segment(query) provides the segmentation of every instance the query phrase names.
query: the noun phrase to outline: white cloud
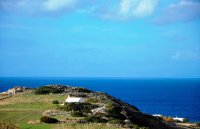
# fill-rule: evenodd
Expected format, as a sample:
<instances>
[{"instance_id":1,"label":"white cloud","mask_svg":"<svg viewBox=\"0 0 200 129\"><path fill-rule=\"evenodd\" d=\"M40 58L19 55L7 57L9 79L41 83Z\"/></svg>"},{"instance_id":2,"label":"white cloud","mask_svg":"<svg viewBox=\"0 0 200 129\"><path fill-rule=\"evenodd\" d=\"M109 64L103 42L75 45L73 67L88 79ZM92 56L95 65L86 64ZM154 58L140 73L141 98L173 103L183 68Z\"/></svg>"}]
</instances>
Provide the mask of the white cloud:
<instances>
[{"instance_id":1,"label":"white cloud","mask_svg":"<svg viewBox=\"0 0 200 129\"><path fill-rule=\"evenodd\" d=\"M102 18L107 19L122 20L126 20L134 18L140 18L151 15L154 11L157 5L158 1L159 0L105 0L97 1L95 0L1 0L0 3L0 11L2 11L9 12L13 14L17 13L29 15L49 15L47 16L65 14L69 12L74 11L81 13L89 14L91 15L95 15Z\"/></svg>"},{"instance_id":2,"label":"white cloud","mask_svg":"<svg viewBox=\"0 0 200 129\"><path fill-rule=\"evenodd\" d=\"M119 12L123 15L125 15L130 12L132 4L132 0L122 0L120 4L120 8Z\"/></svg>"},{"instance_id":3,"label":"white cloud","mask_svg":"<svg viewBox=\"0 0 200 129\"><path fill-rule=\"evenodd\" d=\"M156 19L155 18L155 23L160 24L166 24L176 22L181 22L190 21L200 18L200 2L193 0L180 0L178 3L172 4L168 6L168 7L163 10L162 16L161 16Z\"/></svg>"},{"instance_id":4,"label":"white cloud","mask_svg":"<svg viewBox=\"0 0 200 129\"><path fill-rule=\"evenodd\" d=\"M132 14L135 16L141 17L149 15L153 13L157 4L157 0L141 0L138 4L136 8L133 10L132 9Z\"/></svg>"},{"instance_id":5,"label":"white cloud","mask_svg":"<svg viewBox=\"0 0 200 129\"><path fill-rule=\"evenodd\" d=\"M106 7L108 8L107 11L103 11L100 13L99 14L102 18L109 19L122 20L126 20L134 18L143 18L143 17L151 15L154 11L158 3L158 0L120 0L120 1L117 5Z\"/></svg>"}]
</instances>

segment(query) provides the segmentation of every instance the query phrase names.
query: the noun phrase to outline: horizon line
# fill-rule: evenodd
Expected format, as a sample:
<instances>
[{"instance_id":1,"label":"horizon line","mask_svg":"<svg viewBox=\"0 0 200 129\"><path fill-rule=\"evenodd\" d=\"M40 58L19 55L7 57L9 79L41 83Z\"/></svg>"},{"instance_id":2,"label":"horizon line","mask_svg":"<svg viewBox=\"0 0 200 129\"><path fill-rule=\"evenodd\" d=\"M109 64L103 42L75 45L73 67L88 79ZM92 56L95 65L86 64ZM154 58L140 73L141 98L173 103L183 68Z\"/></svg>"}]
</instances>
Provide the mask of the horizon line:
<instances>
[{"instance_id":1,"label":"horizon line","mask_svg":"<svg viewBox=\"0 0 200 129\"><path fill-rule=\"evenodd\" d=\"M117 77L113 76L104 76L106 77L100 76L94 76L96 77L88 76L0 76L0 78L119 78L124 79L122 78L126 79L124 78L137 79L200 79L200 77L127 77L121 76L123 77L115 76Z\"/></svg>"}]
</instances>

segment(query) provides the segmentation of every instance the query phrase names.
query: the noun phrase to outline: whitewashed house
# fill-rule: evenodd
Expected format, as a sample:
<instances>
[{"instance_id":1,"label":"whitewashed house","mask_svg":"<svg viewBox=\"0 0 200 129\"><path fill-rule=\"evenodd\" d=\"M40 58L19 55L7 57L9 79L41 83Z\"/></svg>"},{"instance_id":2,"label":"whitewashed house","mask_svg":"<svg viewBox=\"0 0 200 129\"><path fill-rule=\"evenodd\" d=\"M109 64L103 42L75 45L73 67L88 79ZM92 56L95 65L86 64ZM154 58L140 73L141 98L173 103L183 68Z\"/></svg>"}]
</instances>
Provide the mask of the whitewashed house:
<instances>
[{"instance_id":1,"label":"whitewashed house","mask_svg":"<svg viewBox=\"0 0 200 129\"><path fill-rule=\"evenodd\" d=\"M176 117L172 119L175 121L179 122L183 122L187 119L185 118L180 118Z\"/></svg>"},{"instance_id":2,"label":"whitewashed house","mask_svg":"<svg viewBox=\"0 0 200 129\"><path fill-rule=\"evenodd\" d=\"M154 117L163 117L163 115L159 114L153 114Z\"/></svg>"},{"instance_id":3,"label":"whitewashed house","mask_svg":"<svg viewBox=\"0 0 200 129\"><path fill-rule=\"evenodd\" d=\"M67 98L65 101L65 102L70 103L76 102L77 103L84 103L85 102L85 98L79 97L71 97L69 94Z\"/></svg>"}]
</instances>

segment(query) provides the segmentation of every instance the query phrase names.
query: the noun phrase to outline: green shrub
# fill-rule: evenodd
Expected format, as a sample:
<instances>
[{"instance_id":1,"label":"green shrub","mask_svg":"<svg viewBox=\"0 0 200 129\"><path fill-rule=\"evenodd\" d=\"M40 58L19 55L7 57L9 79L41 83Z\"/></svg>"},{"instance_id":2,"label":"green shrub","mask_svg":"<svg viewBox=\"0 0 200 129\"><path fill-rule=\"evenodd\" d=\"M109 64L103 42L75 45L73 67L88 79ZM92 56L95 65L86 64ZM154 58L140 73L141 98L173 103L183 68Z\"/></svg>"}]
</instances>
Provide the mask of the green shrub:
<instances>
[{"instance_id":1,"label":"green shrub","mask_svg":"<svg viewBox=\"0 0 200 129\"><path fill-rule=\"evenodd\" d=\"M52 104L59 104L59 101L58 100L54 100L53 99Z\"/></svg>"},{"instance_id":2,"label":"green shrub","mask_svg":"<svg viewBox=\"0 0 200 129\"><path fill-rule=\"evenodd\" d=\"M117 119L112 119L108 121L108 123L115 124L123 124L123 120Z\"/></svg>"},{"instance_id":3,"label":"green shrub","mask_svg":"<svg viewBox=\"0 0 200 129\"><path fill-rule=\"evenodd\" d=\"M0 121L0 129L19 129L19 127L18 127L9 121L10 122L6 122Z\"/></svg>"},{"instance_id":4,"label":"green shrub","mask_svg":"<svg viewBox=\"0 0 200 129\"><path fill-rule=\"evenodd\" d=\"M86 122L99 123L106 123L107 121L107 120L97 116L87 116L89 117L85 117L83 120Z\"/></svg>"},{"instance_id":5,"label":"green shrub","mask_svg":"<svg viewBox=\"0 0 200 129\"><path fill-rule=\"evenodd\" d=\"M63 107L63 110L68 111L81 111L82 105L83 104L77 103L65 103Z\"/></svg>"},{"instance_id":6,"label":"green shrub","mask_svg":"<svg viewBox=\"0 0 200 129\"><path fill-rule=\"evenodd\" d=\"M92 112L90 111L98 106L94 105L93 105L89 103L65 103L65 105L64 106L60 106L59 108L60 110L69 111L77 111L87 113Z\"/></svg>"},{"instance_id":7,"label":"green shrub","mask_svg":"<svg viewBox=\"0 0 200 129\"><path fill-rule=\"evenodd\" d=\"M147 127L142 127L138 125L134 124L129 125L130 128L137 129L150 129Z\"/></svg>"},{"instance_id":8,"label":"green shrub","mask_svg":"<svg viewBox=\"0 0 200 129\"><path fill-rule=\"evenodd\" d=\"M59 89L55 88L57 87L47 86L42 86L44 87L40 87L36 89L34 93L37 94L43 94L56 93L60 93L65 92L63 90Z\"/></svg>"},{"instance_id":9,"label":"green shrub","mask_svg":"<svg viewBox=\"0 0 200 129\"><path fill-rule=\"evenodd\" d=\"M110 107L107 113L109 117L115 118L118 119L125 120L126 118L122 113L121 115L122 110L123 109L119 106L114 105Z\"/></svg>"},{"instance_id":10,"label":"green shrub","mask_svg":"<svg viewBox=\"0 0 200 129\"><path fill-rule=\"evenodd\" d=\"M85 115L81 112L77 111L73 111L71 114L71 116L76 117L84 117Z\"/></svg>"},{"instance_id":11,"label":"green shrub","mask_svg":"<svg viewBox=\"0 0 200 129\"><path fill-rule=\"evenodd\" d=\"M99 101L99 100L94 98L90 98L86 101L89 103L98 103Z\"/></svg>"},{"instance_id":12,"label":"green shrub","mask_svg":"<svg viewBox=\"0 0 200 129\"><path fill-rule=\"evenodd\" d=\"M57 123L59 121L56 119L51 117L45 116L44 116L40 118L40 121L46 123Z\"/></svg>"},{"instance_id":13,"label":"green shrub","mask_svg":"<svg viewBox=\"0 0 200 129\"><path fill-rule=\"evenodd\" d=\"M79 92L90 93L91 91L87 89L83 88L77 88L78 93Z\"/></svg>"},{"instance_id":14,"label":"green shrub","mask_svg":"<svg viewBox=\"0 0 200 129\"><path fill-rule=\"evenodd\" d=\"M182 121L185 123L189 122L189 120L190 119L186 118Z\"/></svg>"}]
</instances>

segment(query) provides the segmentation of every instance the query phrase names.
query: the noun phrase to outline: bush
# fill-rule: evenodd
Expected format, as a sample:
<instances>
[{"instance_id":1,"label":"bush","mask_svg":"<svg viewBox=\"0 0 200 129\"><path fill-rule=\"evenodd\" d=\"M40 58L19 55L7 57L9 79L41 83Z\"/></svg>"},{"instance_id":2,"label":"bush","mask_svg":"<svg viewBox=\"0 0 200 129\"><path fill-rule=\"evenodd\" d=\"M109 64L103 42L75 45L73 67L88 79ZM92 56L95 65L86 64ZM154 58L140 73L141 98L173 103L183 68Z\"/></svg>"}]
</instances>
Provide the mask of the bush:
<instances>
[{"instance_id":1,"label":"bush","mask_svg":"<svg viewBox=\"0 0 200 129\"><path fill-rule=\"evenodd\" d=\"M99 123L106 123L107 121L107 120L97 116L87 116L89 117L85 117L83 120L86 122Z\"/></svg>"},{"instance_id":2,"label":"bush","mask_svg":"<svg viewBox=\"0 0 200 129\"><path fill-rule=\"evenodd\" d=\"M71 116L76 117L84 117L85 116L82 112L74 111L71 113Z\"/></svg>"},{"instance_id":3,"label":"bush","mask_svg":"<svg viewBox=\"0 0 200 129\"><path fill-rule=\"evenodd\" d=\"M190 119L186 118L182 121L185 123L189 122L189 120Z\"/></svg>"},{"instance_id":4,"label":"bush","mask_svg":"<svg viewBox=\"0 0 200 129\"><path fill-rule=\"evenodd\" d=\"M112 119L108 121L108 123L115 124L123 124L123 121L119 119Z\"/></svg>"},{"instance_id":5,"label":"bush","mask_svg":"<svg viewBox=\"0 0 200 129\"><path fill-rule=\"evenodd\" d=\"M52 104L59 104L59 101L58 100L54 100L53 99Z\"/></svg>"},{"instance_id":6,"label":"bush","mask_svg":"<svg viewBox=\"0 0 200 129\"><path fill-rule=\"evenodd\" d=\"M59 121L56 119L51 117L45 116L44 116L40 118L40 121L46 123L57 123Z\"/></svg>"},{"instance_id":7,"label":"bush","mask_svg":"<svg viewBox=\"0 0 200 129\"><path fill-rule=\"evenodd\" d=\"M56 93L60 93L65 92L63 90L59 89L55 88L57 87L47 86L42 86L44 87L40 87L36 89L34 93L37 94L43 94Z\"/></svg>"},{"instance_id":8,"label":"bush","mask_svg":"<svg viewBox=\"0 0 200 129\"><path fill-rule=\"evenodd\" d=\"M108 116L114 118L124 120L127 118L122 114L121 115L122 110L123 109L119 106L114 105L110 107L108 111Z\"/></svg>"},{"instance_id":9,"label":"bush","mask_svg":"<svg viewBox=\"0 0 200 129\"><path fill-rule=\"evenodd\" d=\"M89 103L98 103L99 101L99 100L94 98L90 98L86 101Z\"/></svg>"},{"instance_id":10,"label":"bush","mask_svg":"<svg viewBox=\"0 0 200 129\"><path fill-rule=\"evenodd\" d=\"M68 111L81 111L82 107L82 104L80 103L65 103L64 107L63 105L63 110Z\"/></svg>"},{"instance_id":11,"label":"bush","mask_svg":"<svg viewBox=\"0 0 200 129\"><path fill-rule=\"evenodd\" d=\"M129 125L130 128L137 129L150 129L147 127L142 127L138 125L134 124Z\"/></svg>"},{"instance_id":12,"label":"bush","mask_svg":"<svg viewBox=\"0 0 200 129\"><path fill-rule=\"evenodd\" d=\"M93 105L89 103L65 103L65 105L64 106L60 106L59 108L60 110L69 111L77 111L81 112L88 113L93 109L97 107L96 105Z\"/></svg>"},{"instance_id":13,"label":"bush","mask_svg":"<svg viewBox=\"0 0 200 129\"><path fill-rule=\"evenodd\" d=\"M87 89L83 88L77 88L78 93L79 92L90 93L91 91Z\"/></svg>"}]
</instances>

